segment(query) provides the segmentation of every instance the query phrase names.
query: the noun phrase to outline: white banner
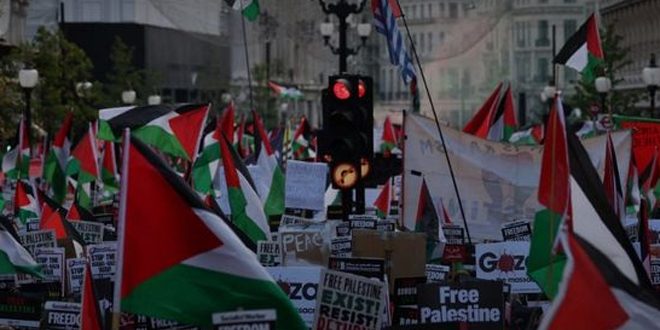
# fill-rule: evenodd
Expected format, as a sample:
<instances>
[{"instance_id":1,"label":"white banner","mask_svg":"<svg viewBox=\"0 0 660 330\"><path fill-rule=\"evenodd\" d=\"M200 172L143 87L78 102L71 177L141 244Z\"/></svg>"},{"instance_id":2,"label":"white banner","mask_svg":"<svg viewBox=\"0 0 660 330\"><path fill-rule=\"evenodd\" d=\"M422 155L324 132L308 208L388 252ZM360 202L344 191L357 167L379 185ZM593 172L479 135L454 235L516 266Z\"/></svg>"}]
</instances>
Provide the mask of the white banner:
<instances>
[{"instance_id":1,"label":"white banner","mask_svg":"<svg viewBox=\"0 0 660 330\"><path fill-rule=\"evenodd\" d=\"M308 327L312 326L314 320L316 305L316 300L320 276L322 267L309 266L303 267L266 267L266 269L273 278L287 295L298 311L301 317Z\"/></svg>"},{"instance_id":2,"label":"white banner","mask_svg":"<svg viewBox=\"0 0 660 330\"><path fill-rule=\"evenodd\" d=\"M521 146L489 141L443 126L443 133L462 200L468 226L472 239L477 241L485 239L497 240L501 239L501 224L520 218L532 219L541 206L537 201L537 190L543 149L539 146ZM405 120L404 181L402 222L406 228L414 229L416 213L422 178L425 179L436 208L443 203L453 221L461 223L462 219L443 148L434 121L415 115L406 115ZM617 156L622 187L624 187L629 164L631 143L630 133L626 130L612 134ZM606 135L582 141L592 160L602 176L604 166Z\"/></svg>"},{"instance_id":3,"label":"white banner","mask_svg":"<svg viewBox=\"0 0 660 330\"><path fill-rule=\"evenodd\" d=\"M541 291L537 284L527 275L526 261L528 256L530 243L527 241L510 241L506 242L481 244L476 244L476 274L478 279L493 280L500 280L511 285L511 293L540 293Z\"/></svg>"}]
</instances>

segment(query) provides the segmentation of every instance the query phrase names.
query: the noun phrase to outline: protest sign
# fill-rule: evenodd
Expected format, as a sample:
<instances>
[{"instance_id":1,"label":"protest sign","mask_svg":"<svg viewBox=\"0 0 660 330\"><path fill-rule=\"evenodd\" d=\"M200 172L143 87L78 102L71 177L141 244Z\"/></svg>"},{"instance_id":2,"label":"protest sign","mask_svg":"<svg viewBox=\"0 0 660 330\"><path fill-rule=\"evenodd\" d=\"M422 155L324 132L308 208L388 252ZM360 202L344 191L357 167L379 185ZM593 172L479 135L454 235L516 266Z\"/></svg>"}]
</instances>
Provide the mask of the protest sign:
<instances>
[{"instance_id":1,"label":"protest sign","mask_svg":"<svg viewBox=\"0 0 660 330\"><path fill-rule=\"evenodd\" d=\"M651 283L654 285L660 285L660 259L654 258L652 258L650 262L651 270L650 272L651 276Z\"/></svg>"},{"instance_id":2,"label":"protest sign","mask_svg":"<svg viewBox=\"0 0 660 330\"><path fill-rule=\"evenodd\" d=\"M377 258L358 258L336 257L330 257L328 268L330 269L370 278L375 278L380 280L384 280L384 260Z\"/></svg>"},{"instance_id":3,"label":"protest sign","mask_svg":"<svg viewBox=\"0 0 660 330\"><path fill-rule=\"evenodd\" d=\"M414 325L419 323L419 310L417 306L396 306L394 310L393 325Z\"/></svg>"},{"instance_id":4,"label":"protest sign","mask_svg":"<svg viewBox=\"0 0 660 330\"><path fill-rule=\"evenodd\" d=\"M451 224L443 224L442 227L443 233L447 241L446 244L449 245L463 245L465 242L465 231L463 227L459 225Z\"/></svg>"},{"instance_id":5,"label":"protest sign","mask_svg":"<svg viewBox=\"0 0 660 330\"><path fill-rule=\"evenodd\" d=\"M330 235L325 232L326 228L325 224L316 224L305 226L289 226L280 228L280 237L282 246L283 262L284 266L324 265L326 265L328 260Z\"/></svg>"},{"instance_id":6,"label":"protest sign","mask_svg":"<svg viewBox=\"0 0 660 330\"><path fill-rule=\"evenodd\" d=\"M95 244L103 242L104 225L100 223L91 222L87 221L70 221L71 224L81 235L86 244Z\"/></svg>"},{"instance_id":7,"label":"protest sign","mask_svg":"<svg viewBox=\"0 0 660 330\"><path fill-rule=\"evenodd\" d=\"M68 283L68 292L73 295L80 295L81 291L86 261L84 258L72 258L70 259L66 259L66 264Z\"/></svg>"},{"instance_id":8,"label":"protest sign","mask_svg":"<svg viewBox=\"0 0 660 330\"><path fill-rule=\"evenodd\" d=\"M276 311L273 309L265 309L263 310L245 310L232 312L214 313L212 316L213 325L215 330L229 330L248 329L271 330L276 330Z\"/></svg>"},{"instance_id":9,"label":"protest sign","mask_svg":"<svg viewBox=\"0 0 660 330\"><path fill-rule=\"evenodd\" d=\"M374 214L350 214L348 218L350 221L355 220L372 220L376 221L381 220Z\"/></svg>"},{"instance_id":10,"label":"protest sign","mask_svg":"<svg viewBox=\"0 0 660 330\"><path fill-rule=\"evenodd\" d=\"M22 245L34 256L35 249L39 247L56 247L56 242L54 230L50 229L48 230L40 230L31 232L27 232L19 235L21 240Z\"/></svg>"},{"instance_id":11,"label":"protest sign","mask_svg":"<svg viewBox=\"0 0 660 330\"><path fill-rule=\"evenodd\" d=\"M331 270L322 270L317 299L315 319L313 329L317 330L336 329L381 329L384 295L386 289L384 283L350 274ZM346 301L354 302L348 305Z\"/></svg>"},{"instance_id":12,"label":"protest sign","mask_svg":"<svg viewBox=\"0 0 660 330\"><path fill-rule=\"evenodd\" d=\"M387 277L390 281L390 293L393 288L394 279L402 277L420 277L425 275L425 270L426 256L424 252L426 248L426 233L402 232L385 233L372 230L365 230L357 229L352 234L352 257L363 258L379 258L385 260ZM421 253L410 253L410 251L418 251Z\"/></svg>"},{"instance_id":13,"label":"protest sign","mask_svg":"<svg viewBox=\"0 0 660 330\"><path fill-rule=\"evenodd\" d=\"M386 220L381 220L376 223L376 229L377 231L390 232L394 232L395 230L396 224L396 220L392 219L384 219Z\"/></svg>"},{"instance_id":14,"label":"protest sign","mask_svg":"<svg viewBox=\"0 0 660 330\"><path fill-rule=\"evenodd\" d=\"M368 229L375 230L376 228L377 219L352 219L350 220L349 221L349 227L351 231L355 229Z\"/></svg>"},{"instance_id":15,"label":"protest sign","mask_svg":"<svg viewBox=\"0 0 660 330\"><path fill-rule=\"evenodd\" d=\"M291 160L287 162L285 185L285 206L288 208L296 208L314 210L323 210L327 174L328 168L325 163L314 163Z\"/></svg>"},{"instance_id":16,"label":"protest sign","mask_svg":"<svg viewBox=\"0 0 660 330\"><path fill-rule=\"evenodd\" d=\"M445 265L435 264L426 264L426 270L425 272L427 280L427 283L437 283L446 280L448 275L450 271L450 267Z\"/></svg>"},{"instance_id":17,"label":"protest sign","mask_svg":"<svg viewBox=\"0 0 660 330\"><path fill-rule=\"evenodd\" d=\"M43 277L42 282L63 282L64 276L64 248L40 248L35 249L35 261L41 266Z\"/></svg>"},{"instance_id":18,"label":"protest sign","mask_svg":"<svg viewBox=\"0 0 660 330\"><path fill-rule=\"evenodd\" d=\"M418 302L421 324L438 324L438 327L455 325L458 321L466 323L468 328L489 330L490 329L503 329L504 313L504 301L502 291L502 283L497 281L473 281L456 284L433 283L420 285L418 289Z\"/></svg>"},{"instance_id":19,"label":"protest sign","mask_svg":"<svg viewBox=\"0 0 660 330\"><path fill-rule=\"evenodd\" d=\"M278 266L282 263L282 259L281 246L279 242L263 241L259 241L257 247L257 254L259 262L264 266Z\"/></svg>"},{"instance_id":20,"label":"protest sign","mask_svg":"<svg viewBox=\"0 0 660 330\"><path fill-rule=\"evenodd\" d=\"M639 221L636 215L627 215L624 221L623 227L626 232L627 236L631 242L635 242L638 241L639 227Z\"/></svg>"},{"instance_id":21,"label":"protest sign","mask_svg":"<svg viewBox=\"0 0 660 330\"><path fill-rule=\"evenodd\" d=\"M462 202L465 206L465 217L473 240L500 240L501 224L509 219L518 218L532 219L541 206L537 200L540 169L543 146L519 146L487 140L449 128L443 128L445 146L441 143L434 121L415 115L407 115L404 122L406 135L403 180L403 205L416 205L421 191L422 178L425 180L433 201L442 200L451 219L462 219L456 195L451 184L445 184L452 180L445 157L446 151L452 160L452 166L461 170L454 172L455 180L461 188ZM612 138L619 166L619 177L622 181L620 186L624 187L628 171L631 141L630 131L612 132ZM582 140L594 166L598 166L598 173L603 172L607 135ZM402 219L404 227L415 230L416 207L404 207ZM413 175L411 171L421 172L421 175ZM650 159L651 151L645 156Z\"/></svg>"},{"instance_id":22,"label":"protest sign","mask_svg":"<svg viewBox=\"0 0 660 330\"><path fill-rule=\"evenodd\" d=\"M45 326L44 329L55 330L60 330L79 329L81 325L81 306L79 303L55 301L47 301L44 306L42 322Z\"/></svg>"},{"instance_id":23,"label":"protest sign","mask_svg":"<svg viewBox=\"0 0 660 330\"><path fill-rule=\"evenodd\" d=\"M336 227L336 236L339 237L350 237L351 235L351 230L350 223L348 222L340 222Z\"/></svg>"},{"instance_id":24,"label":"protest sign","mask_svg":"<svg viewBox=\"0 0 660 330\"><path fill-rule=\"evenodd\" d=\"M512 293L539 293L541 291L537 284L527 275L526 260L528 256L530 243L523 241L509 241L511 242L488 243L476 245L476 272L477 278L488 280L500 280L511 285Z\"/></svg>"},{"instance_id":25,"label":"protest sign","mask_svg":"<svg viewBox=\"0 0 660 330\"><path fill-rule=\"evenodd\" d=\"M14 274L3 274L1 275L0 276L0 291L9 291L16 287L16 275Z\"/></svg>"},{"instance_id":26,"label":"protest sign","mask_svg":"<svg viewBox=\"0 0 660 330\"><path fill-rule=\"evenodd\" d=\"M322 267L314 266L301 267L295 266L293 267L271 267L265 268L269 273L287 295L309 328L313 325L316 307L316 302L318 286Z\"/></svg>"},{"instance_id":27,"label":"protest sign","mask_svg":"<svg viewBox=\"0 0 660 330\"><path fill-rule=\"evenodd\" d=\"M394 292L393 299L394 303L398 306L413 305L417 305L417 286L420 284L425 284L427 281L426 277L412 277L410 278L399 278L395 279L394 284Z\"/></svg>"},{"instance_id":28,"label":"protest sign","mask_svg":"<svg viewBox=\"0 0 660 330\"><path fill-rule=\"evenodd\" d=\"M529 241L531 238L531 227L529 221L514 221L512 222L504 223L501 230L504 241Z\"/></svg>"},{"instance_id":29,"label":"protest sign","mask_svg":"<svg viewBox=\"0 0 660 330\"><path fill-rule=\"evenodd\" d=\"M310 219L308 219L301 217L288 214L285 214L281 216L280 222L280 226L304 225L308 224L312 222Z\"/></svg>"},{"instance_id":30,"label":"protest sign","mask_svg":"<svg viewBox=\"0 0 660 330\"><path fill-rule=\"evenodd\" d=\"M116 243L107 242L102 244L88 245L87 250L90 261L90 264L92 272L92 276L94 279L113 278L115 273L116 253Z\"/></svg>"},{"instance_id":31,"label":"protest sign","mask_svg":"<svg viewBox=\"0 0 660 330\"><path fill-rule=\"evenodd\" d=\"M339 237L331 239L331 243L330 248L331 256L338 257L351 257L352 245L352 237Z\"/></svg>"},{"instance_id":32,"label":"protest sign","mask_svg":"<svg viewBox=\"0 0 660 330\"><path fill-rule=\"evenodd\" d=\"M38 218L29 218L31 219L27 219L26 225L25 227L27 232L29 232L38 231L40 227L40 219Z\"/></svg>"},{"instance_id":33,"label":"protest sign","mask_svg":"<svg viewBox=\"0 0 660 330\"><path fill-rule=\"evenodd\" d=\"M17 328L30 329L38 329L40 325L40 321L42 309L42 297L38 295L29 295L21 293L0 292L0 324Z\"/></svg>"}]
</instances>

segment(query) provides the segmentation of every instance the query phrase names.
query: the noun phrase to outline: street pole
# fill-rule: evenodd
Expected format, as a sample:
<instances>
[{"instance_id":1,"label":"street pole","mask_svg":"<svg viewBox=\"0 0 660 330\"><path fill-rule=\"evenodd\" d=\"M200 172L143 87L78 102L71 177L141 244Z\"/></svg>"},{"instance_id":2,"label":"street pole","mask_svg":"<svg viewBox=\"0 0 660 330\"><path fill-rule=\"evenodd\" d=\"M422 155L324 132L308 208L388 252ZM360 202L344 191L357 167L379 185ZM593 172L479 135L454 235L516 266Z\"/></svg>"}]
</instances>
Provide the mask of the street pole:
<instances>
[{"instance_id":1,"label":"street pole","mask_svg":"<svg viewBox=\"0 0 660 330\"><path fill-rule=\"evenodd\" d=\"M25 124L25 128L27 131L28 140L30 141L32 136L31 131L32 130L31 125L32 121L31 120L31 96L32 88L23 88L23 90L25 98L25 107L24 112ZM30 157L31 155L31 147L30 149Z\"/></svg>"},{"instance_id":2,"label":"street pole","mask_svg":"<svg viewBox=\"0 0 660 330\"><path fill-rule=\"evenodd\" d=\"M333 52L339 55L339 74L347 72L347 58L349 55L353 55L357 53L356 51L348 49L346 37L348 26L346 19L351 14L357 14L361 12L365 6L366 0L361 0L359 4L360 5L349 3L345 0L340 0L336 3L327 4L322 0L318 0L325 14L333 14L339 18L339 47Z\"/></svg>"}]
</instances>

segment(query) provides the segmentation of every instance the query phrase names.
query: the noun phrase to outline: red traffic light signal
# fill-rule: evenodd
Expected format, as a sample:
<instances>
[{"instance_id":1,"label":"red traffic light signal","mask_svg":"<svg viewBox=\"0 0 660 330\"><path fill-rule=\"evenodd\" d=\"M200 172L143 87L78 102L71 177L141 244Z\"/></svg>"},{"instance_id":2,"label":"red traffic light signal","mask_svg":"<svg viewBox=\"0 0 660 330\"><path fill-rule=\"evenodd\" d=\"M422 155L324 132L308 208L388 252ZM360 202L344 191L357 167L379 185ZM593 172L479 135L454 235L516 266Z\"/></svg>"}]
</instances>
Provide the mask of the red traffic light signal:
<instances>
[{"instance_id":1,"label":"red traffic light signal","mask_svg":"<svg viewBox=\"0 0 660 330\"><path fill-rule=\"evenodd\" d=\"M350 98L351 97L350 84L346 79L339 79L334 82L332 89L334 96L338 99L342 100L346 100Z\"/></svg>"},{"instance_id":2,"label":"red traffic light signal","mask_svg":"<svg viewBox=\"0 0 660 330\"><path fill-rule=\"evenodd\" d=\"M361 79L360 78L358 85L358 96L359 98L363 98L365 96L366 92L366 87L364 81Z\"/></svg>"}]
</instances>

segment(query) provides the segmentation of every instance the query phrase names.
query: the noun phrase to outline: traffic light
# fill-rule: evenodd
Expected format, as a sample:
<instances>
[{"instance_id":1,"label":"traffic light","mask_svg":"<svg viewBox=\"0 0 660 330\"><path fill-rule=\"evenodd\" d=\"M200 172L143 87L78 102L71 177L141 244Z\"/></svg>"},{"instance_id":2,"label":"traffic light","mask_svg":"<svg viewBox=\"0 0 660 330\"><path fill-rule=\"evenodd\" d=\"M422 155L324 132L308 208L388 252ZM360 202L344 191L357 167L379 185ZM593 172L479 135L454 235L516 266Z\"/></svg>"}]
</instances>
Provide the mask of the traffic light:
<instances>
[{"instance_id":1,"label":"traffic light","mask_svg":"<svg viewBox=\"0 0 660 330\"><path fill-rule=\"evenodd\" d=\"M329 87L322 91L323 121L323 130L319 133L318 148L320 158L330 164L331 176L334 188L349 189L356 185L362 178L368 176L373 155L373 99L372 78L358 75L338 75L329 77Z\"/></svg>"}]
</instances>

